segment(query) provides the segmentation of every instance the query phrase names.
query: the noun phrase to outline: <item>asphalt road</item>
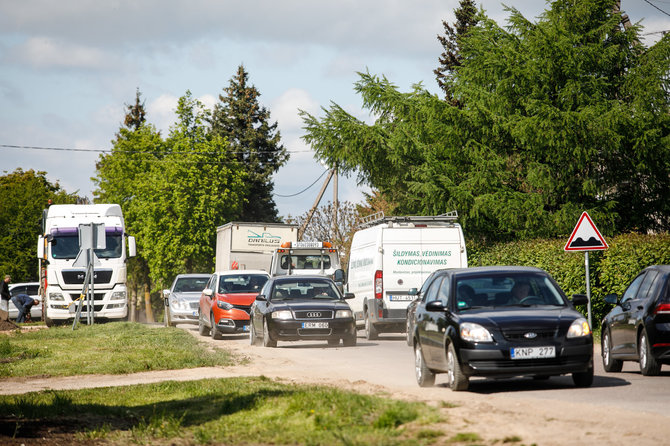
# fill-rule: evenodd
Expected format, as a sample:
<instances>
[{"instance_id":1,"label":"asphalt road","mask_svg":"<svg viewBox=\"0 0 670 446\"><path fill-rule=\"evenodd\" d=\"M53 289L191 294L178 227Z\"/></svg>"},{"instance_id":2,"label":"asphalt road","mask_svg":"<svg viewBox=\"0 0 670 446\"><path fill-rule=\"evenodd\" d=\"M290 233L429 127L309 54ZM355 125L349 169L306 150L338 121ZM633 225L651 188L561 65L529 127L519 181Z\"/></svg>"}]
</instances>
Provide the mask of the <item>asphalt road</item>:
<instances>
[{"instance_id":1,"label":"asphalt road","mask_svg":"<svg viewBox=\"0 0 670 446\"><path fill-rule=\"evenodd\" d=\"M352 347L329 347L325 342L279 342L277 348L267 348L260 346L250 346L247 335L226 336L218 342L224 343L266 365L268 372L280 375L283 367L288 376L300 368L300 373L323 379L346 380L350 382L365 381L399 391L416 392L418 388L414 374L414 358L412 348L406 345L404 335L384 334L376 341L367 341L359 330L358 346ZM570 376L553 377L545 381L536 381L529 378L520 378L501 380L471 379L469 391L464 394L492 395L523 399L533 399L550 401L582 402L607 408L638 412L651 412L666 416L670 413L670 366L663 366L660 376L646 377L641 375L637 363L625 362L622 373L605 373L602 367L599 344L594 351L595 375L593 386L586 389L575 388ZM437 375L435 391L444 392L446 396L452 391L446 387L445 375ZM195 327L181 326L186 329L197 331ZM459 395L460 400L466 395Z\"/></svg>"}]
</instances>

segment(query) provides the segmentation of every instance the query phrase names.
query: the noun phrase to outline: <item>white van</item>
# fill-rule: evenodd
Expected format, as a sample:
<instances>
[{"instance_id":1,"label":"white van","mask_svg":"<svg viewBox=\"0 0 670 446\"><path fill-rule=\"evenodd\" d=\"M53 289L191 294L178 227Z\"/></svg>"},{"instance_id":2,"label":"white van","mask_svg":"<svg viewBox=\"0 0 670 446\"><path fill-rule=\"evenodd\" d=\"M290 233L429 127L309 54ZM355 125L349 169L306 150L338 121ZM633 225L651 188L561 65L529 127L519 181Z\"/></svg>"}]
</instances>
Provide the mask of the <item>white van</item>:
<instances>
[{"instance_id":1,"label":"white van","mask_svg":"<svg viewBox=\"0 0 670 446\"><path fill-rule=\"evenodd\" d=\"M350 253L347 277L347 291L355 294L355 298L349 301L358 325L363 325L367 339L376 339L379 333L385 332L400 333L405 331L407 306L415 297L407 292L412 288L420 288L426 278L436 269L467 267L467 254L462 228L457 222L456 211L437 216L407 216L385 217L382 212L366 218L353 237Z\"/></svg>"}]
</instances>

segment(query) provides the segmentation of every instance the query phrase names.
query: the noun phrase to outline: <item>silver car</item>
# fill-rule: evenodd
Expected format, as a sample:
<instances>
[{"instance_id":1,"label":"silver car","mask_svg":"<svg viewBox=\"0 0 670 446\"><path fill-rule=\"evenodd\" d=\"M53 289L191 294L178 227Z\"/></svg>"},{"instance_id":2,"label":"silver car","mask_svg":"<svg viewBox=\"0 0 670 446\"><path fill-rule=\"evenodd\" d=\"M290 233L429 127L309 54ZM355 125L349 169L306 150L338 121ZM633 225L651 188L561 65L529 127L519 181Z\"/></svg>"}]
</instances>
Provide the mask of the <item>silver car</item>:
<instances>
[{"instance_id":1,"label":"silver car","mask_svg":"<svg viewBox=\"0 0 670 446\"><path fill-rule=\"evenodd\" d=\"M9 291L11 296L13 297L20 294L28 294L31 298L40 300L38 304L31 307L30 316L32 320L37 320L42 318L42 304L39 294L39 282L28 282L26 283L21 283L9 284ZM16 319L18 316L18 310L11 300L9 302L9 315L10 319Z\"/></svg>"},{"instance_id":2,"label":"silver car","mask_svg":"<svg viewBox=\"0 0 670 446\"><path fill-rule=\"evenodd\" d=\"M180 323L198 324L199 299L202 291L206 286L212 274L181 274L176 276L170 289L163 289L165 314L164 322L166 326L174 326Z\"/></svg>"}]
</instances>

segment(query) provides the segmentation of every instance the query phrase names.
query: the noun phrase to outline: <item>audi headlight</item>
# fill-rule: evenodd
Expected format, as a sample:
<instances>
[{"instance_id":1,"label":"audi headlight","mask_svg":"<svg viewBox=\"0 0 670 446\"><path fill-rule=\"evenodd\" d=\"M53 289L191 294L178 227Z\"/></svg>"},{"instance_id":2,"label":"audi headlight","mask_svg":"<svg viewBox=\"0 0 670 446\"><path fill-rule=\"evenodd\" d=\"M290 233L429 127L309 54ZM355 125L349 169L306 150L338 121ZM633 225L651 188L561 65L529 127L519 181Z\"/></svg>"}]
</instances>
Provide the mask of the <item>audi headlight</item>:
<instances>
[{"instance_id":1,"label":"audi headlight","mask_svg":"<svg viewBox=\"0 0 670 446\"><path fill-rule=\"evenodd\" d=\"M113 292L111 296L111 300L125 300L126 298L126 292L124 291L115 291L117 292Z\"/></svg>"},{"instance_id":2,"label":"audi headlight","mask_svg":"<svg viewBox=\"0 0 670 446\"><path fill-rule=\"evenodd\" d=\"M278 310L280 311L276 311L272 312L272 319L283 320L288 320L293 319L292 311L288 310Z\"/></svg>"},{"instance_id":3,"label":"audi headlight","mask_svg":"<svg viewBox=\"0 0 670 446\"><path fill-rule=\"evenodd\" d=\"M230 310L234 308L235 307L231 304L227 302L219 300L217 300L217 307L224 310Z\"/></svg>"},{"instance_id":4,"label":"audi headlight","mask_svg":"<svg viewBox=\"0 0 670 446\"><path fill-rule=\"evenodd\" d=\"M183 300L179 299L172 299L170 303L170 306L175 310L187 310L189 309L189 305L188 301Z\"/></svg>"},{"instance_id":5,"label":"audi headlight","mask_svg":"<svg viewBox=\"0 0 670 446\"><path fill-rule=\"evenodd\" d=\"M64 297L62 293L57 292L55 293L49 293L49 299L55 301L64 301Z\"/></svg>"},{"instance_id":6,"label":"audi headlight","mask_svg":"<svg viewBox=\"0 0 670 446\"><path fill-rule=\"evenodd\" d=\"M460 326L460 335L462 340L473 342L493 342L493 339L489 331L481 325L473 323L462 323Z\"/></svg>"},{"instance_id":7,"label":"audi headlight","mask_svg":"<svg viewBox=\"0 0 670 446\"><path fill-rule=\"evenodd\" d=\"M587 336L591 334L591 330L587 321L583 318L579 318L573 322L569 328L567 335L567 338L574 338Z\"/></svg>"},{"instance_id":8,"label":"audi headlight","mask_svg":"<svg viewBox=\"0 0 670 446\"><path fill-rule=\"evenodd\" d=\"M335 317L338 318L352 318L352 311L350 310L337 310L336 313Z\"/></svg>"}]
</instances>

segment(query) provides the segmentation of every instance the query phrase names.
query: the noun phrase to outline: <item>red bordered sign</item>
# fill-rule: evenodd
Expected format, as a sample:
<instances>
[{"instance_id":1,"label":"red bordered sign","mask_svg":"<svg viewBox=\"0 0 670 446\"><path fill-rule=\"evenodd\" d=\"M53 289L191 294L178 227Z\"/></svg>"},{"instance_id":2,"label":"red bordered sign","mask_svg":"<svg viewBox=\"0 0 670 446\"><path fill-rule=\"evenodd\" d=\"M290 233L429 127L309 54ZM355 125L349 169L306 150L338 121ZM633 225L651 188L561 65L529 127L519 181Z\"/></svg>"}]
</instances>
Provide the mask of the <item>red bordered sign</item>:
<instances>
[{"instance_id":1,"label":"red bordered sign","mask_svg":"<svg viewBox=\"0 0 670 446\"><path fill-rule=\"evenodd\" d=\"M564 248L565 251L581 251L604 250L609 248L605 240L596 227L587 212L583 212L567 243Z\"/></svg>"}]
</instances>

